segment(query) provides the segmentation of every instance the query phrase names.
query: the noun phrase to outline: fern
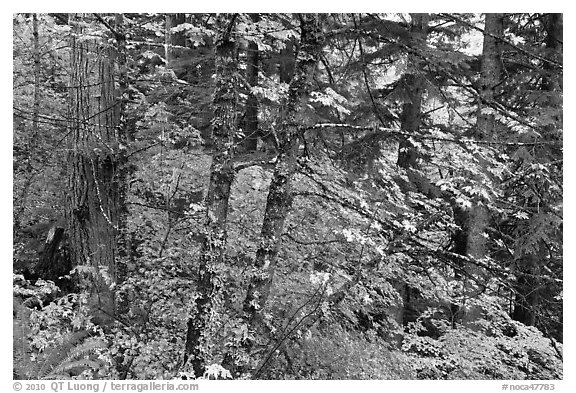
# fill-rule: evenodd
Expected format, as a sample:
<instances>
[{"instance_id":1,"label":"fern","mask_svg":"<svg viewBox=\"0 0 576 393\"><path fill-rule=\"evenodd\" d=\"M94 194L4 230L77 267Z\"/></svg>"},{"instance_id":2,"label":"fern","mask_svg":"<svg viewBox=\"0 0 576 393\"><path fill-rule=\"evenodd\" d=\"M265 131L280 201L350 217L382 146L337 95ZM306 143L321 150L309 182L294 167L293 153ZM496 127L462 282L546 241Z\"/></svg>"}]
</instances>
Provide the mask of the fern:
<instances>
[{"instance_id":1,"label":"fern","mask_svg":"<svg viewBox=\"0 0 576 393\"><path fill-rule=\"evenodd\" d=\"M104 367L104 362L94 357L100 350L107 348L107 342L100 337L91 337L89 332L84 330L67 334L61 344L39 355L33 360L29 342L30 328L28 324L31 310L14 300L14 309L15 313L13 323L14 334L13 339L13 375L15 379L69 379L73 375L77 375L86 370L98 370Z\"/></svg>"},{"instance_id":2,"label":"fern","mask_svg":"<svg viewBox=\"0 0 576 393\"><path fill-rule=\"evenodd\" d=\"M13 375L14 379L21 379L26 374L26 370L30 370L31 366L31 362L30 357L31 353L27 338L30 333L30 329L28 323L30 311L19 302L17 298L14 298L13 303Z\"/></svg>"},{"instance_id":3,"label":"fern","mask_svg":"<svg viewBox=\"0 0 576 393\"><path fill-rule=\"evenodd\" d=\"M93 370L97 370L103 367L103 361L99 360L85 359L78 360L72 360L63 363L56 367L45 379L63 379L59 376L65 375L69 376L71 372L76 373L81 370L85 370L89 369Z\"/></svg>"},{"instance_id":4,"label":"fern","mask_svg":"<svg viewBox=\"0 0 576 393\"><path fill-rule=\"evenodd\" d=\"M90 356L107 347L107 343L103 339L95 337L89 337L89 333L85 331L71 333L63 343L50 351L48 355L40 365L34 379L62 379L62 377L68 378L72 375L76 375L87 369L98 370L104 366L102 361L90 359Z\"/></svg>"}]
</instances>

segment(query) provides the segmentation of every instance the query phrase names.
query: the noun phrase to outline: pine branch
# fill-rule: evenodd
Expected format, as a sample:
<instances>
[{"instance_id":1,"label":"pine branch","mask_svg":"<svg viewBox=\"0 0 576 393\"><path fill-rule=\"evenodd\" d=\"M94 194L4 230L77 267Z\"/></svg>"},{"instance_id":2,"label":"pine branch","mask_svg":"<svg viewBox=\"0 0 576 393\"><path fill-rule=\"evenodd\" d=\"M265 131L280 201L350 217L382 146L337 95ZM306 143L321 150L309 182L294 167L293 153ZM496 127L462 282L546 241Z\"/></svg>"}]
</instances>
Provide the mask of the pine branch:
<instances>
[{"instance_id":1,"label":"pine branch","mask_svg":"<svg viewBox=\"0 0 576 393\"><path fill-rule=\"evenodd\" d=\"M378 132L388 136L395 135L423 140L433 140L453 143L462 145L467 144L501 145L508 146L524 146L547 145L557 145L563 143L560 141L546 141L524 142L511 142L499 141L477 140L466 138L457 139L457 138L436 137L431 135L417 135L419 134L405 132L395 128L364 126L358 126L349 124L329 123L320 123L315 125L302 127L300 129L301 131L305 131L321 129L338 128L342 128L360 131Z\"/></svg>"}]
</instances>

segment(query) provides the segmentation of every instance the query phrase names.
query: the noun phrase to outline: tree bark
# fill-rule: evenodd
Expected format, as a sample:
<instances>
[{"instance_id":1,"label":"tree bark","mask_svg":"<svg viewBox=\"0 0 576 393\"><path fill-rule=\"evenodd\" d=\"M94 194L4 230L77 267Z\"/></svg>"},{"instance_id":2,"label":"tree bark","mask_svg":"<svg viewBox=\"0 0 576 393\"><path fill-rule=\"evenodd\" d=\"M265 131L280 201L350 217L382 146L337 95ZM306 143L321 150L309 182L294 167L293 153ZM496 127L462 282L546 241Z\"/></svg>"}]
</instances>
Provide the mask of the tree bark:
<instances>
[{"instance_id":1,"label":"tree bark","mask_svg":"<svg viewBox=\"0 0 576 393\"><path fill-rule=\"evenodd\" d=\"M129 98L129 87L126 44L126 37L124 31L124 15L119 13L115 17L115 37L116 41L115 56L116 60L113 65L117 68L113 71L117 77L118 87L114 90L115 108L114 118L116 125L116 139L119 147L115 153L115 159L118 168L116 181L118 189L117 217L118 225L117 240L119 257L116 263L116 275L115 280L116 284L120 284L127 278L128 264L132 257L132 241L134 234L128 233L127 228L128 211L126 203L129 179L133 172L128 162L127 149L134 131L130 129L129 123L126 114L126 109ZM124 314L128 308L127 301L117 300L116 311L120 314Z\"/></svg>"},{"instance_id":2,"label":"tree bark","mask_svg":"<svg viewBox=\"0 0 576 393\"><path fill-rule=\"evenodd\" d=\"M244 133L245 137L244 142L244 147L246 151L257 151L258 131L258 101L256 96L250 91L247 98L244 120ZM250 88L257 87L258 85L259 61L259 52L257 43L253 41L249 41L247 52L246 80ZM259 14L251 14L251 19L253 23L257 23L260 19Z\"/></svg>"},{"instance_id":3,"label":"tree bark","mask_svg":"<svg viewBox=\"0 0 576 393\"><path fill-rule=\"evenodd\" d=\"M420 58L413 54L408 54L408 71L404 78L404 86L409 100L403 104L403 108L401 116L401 129L406 132L411 133L419 130L422 118L421 106L422 102L422 97L424 90L425 78L422 74L423 72ZM415 47L420 46L425 48L428 31L428 26L429 18L428 14L411 14L412 20L410 27L412 46ZM398 166L405 169L415 169L417 165L418 151L407 139L400 140L397 162Z\"/></svg>"},{"instance_id":4,"label":"tree bark","mask_svg":"<svg viewBox=\"0 0 576 393\"><path fill-rule=\"evenodd\" d=\"M540 260L546 257L543 255L526 255L521 258L520 262L520 269L516 272L517 276L515 287L516 292L512 317L515 320L529 326L534 326L536 323L536 311L540 296L541 287L541 283L538 277L539 273Z\"/></svg>"},{"instance_id":5,"label":"tree bark","mask_svg":"<svg viewBox=\"0 0 576 393\"><path fill-rule=\"evenodd\" d=\"M119 112L115 86L114 63L114 50L86 40L79 40L82 30L77 23L87 18L71 18L74 24L71 42L71 69L69 105L70 131L68 138L68 185L66 219L73 265L87 274L81 282L92 294L92 306L97 310L95 319L103 324L111 322L115 313L114 296L110 286L116 279L116 263L118 255L118 240L120 221L120 214L124 204L122 193L122 157L119 130Z\"/></svg>"},{"instance_id":6,"label":"tree bark","mask_svg":"<svg viewBox=\"0 0 576 393\"><path fill-rule=\"evenodd\" d=\"M216 24L219 33L215 43L216 65L216 85L213 101L214 116L212 122L212 133L213 149L209 188L205 203L206 207L205 227L206 233L202 244L199 263L197 289L197 298L195 302L195 314L189 318L184 359L190 361L196 377L202 376L209 356L205 346L214 334L215 322L212 317L222 305L222 280L221 273L227 238L226 228L230 193L234 176L232 148L236 131L237 103L237 77L236 42L231 35L237 15L218 15Z\"/></svg>"},{"instance_id":7,"label":"tree bark","mask_svg":"<svg viewBox=\"0 0 576 393\"><path fill-rule=\"evenodd\" d=\"M16 200L17 204L14 209L13 228L14 240L18 237L21 226L21 222L26 206L27 197L35 175L31 160L34 156L40 129L39 127L40 99L40 83L41 59L39 39L38 20L38 14L32 13L32 34L33 38L32 47L32 54L34 66L33 69L34 87L32 117L32 133L26 157L26 178L19 196Z\"/></svg>"},{"instance_id":8,"label":"tree bark","mask_svg":"<svg viewBox=\"0 0 576 393\"><path fill-rule=\"evenodd\" d=\"M33 142L39 131L38 119L40 110L40 73L41 59L39 39L38 22L38 18L36 12L33 15L33 50L34 72L34 93L33 116L32 130L33 132Z\"/></svg>"},{"instance_id":9,"label":"tree bark","mask_svg":"<svg viewBox=\"0 0 576 393\"><path fill-rule=\"evenodd\" d=\"M553 14L546 15L545 24L545 28L547 32L545 43L546 50L548 51L548 58L560 63L562 62L563 46L563 14ZM542 83L542 90L549 92L555 92L560 93L558 97L561 97L562 87L562 79L561 74L557 73L555 67L551 64L547 62L543 66L546 73ZM549 104L556 104L561 103L561 100L555 100Z\"/></svg>"},{"instance_id":10,"label":"tree bark","mask_svg":"<svg viewBox=\"0 0 576 393\"><path fill-rule=\"evenodd\" d=\"M403 82L408 99L403 105L401 116L401 130L408 133L417 132L421 126L422 116L422 99L425 88L425 77L422 75L423 71L420 58L413 54L408 54L408 69ZM418 150L407 139L403 138L399 141L397 165L406 171L411 184L400 178L397 180L405 191L412 189L418 190L420 182L415 171L418 167ZM397 312L395 319L399 326L404 326L415 321L414 314L406 311L413 309L411 300L414 290L407 284L403 282L397 284L397 289L402 300ZM426 47L429 18L429 14L411 14L410 36L412 48Z\"/></svg>"},{"instance_id":11,"label":"tree bark","mask_svg":"<svg viewBox=\"0 0 576 393\"><path fill-rule=\"evenodd\" d=\"M478 106L476 133L477 139L493 138L496 131L496 122L494 113L487 107L493 102L496 94L495 90L501 82L503 70L502 61L502 45L500 39L504 33L504 14L488 13L485 18L485 29L481 67L480 97L481 101ZM468 216L469 225L467 253L474 258L483 258L486 254L486 239L484 233L488 223L488 214L486 206L481 202L473 205Z\"/></svg>"},{"instance_id":12,"label":"tree bark","mask_svg":"<svg viewBox=\"0 0 576 393\"><path fill-rule=\"evenodd\" d=\"M503 65L501 57L502 53L502 44L501 39L504 33L504 14L492 13L485 14L485 23L481 66L480 92L480 101L478 105L476 132L475 136L479 139L492 137L495 129L495 117L493 112L489 109L489 105L494 101L495 95L495 90L501 82L503 69Z\"/></svg>"},{"instance_id":13,"label":"tree bark","mask_svg":"<svg viewBox=\"0 0 576 393\"><path fill-rule=\"evenodd\" d=\"M50 230L47 236L37 265L35 271L38 276L45 280L50 280L56 283L61 290L67 292L71 292L74 288L73 282L66 278L62 278L70 273L72 267L66 252L66 248L64 243L65 239L65 229L56 223Z\"/></svg>"},{"instance_id":14,"label":"tree bark","mask_svg":"<svg viewBox=\"0 0 576 393\"><path fill-rule=\"evenodd\" d=\"M501 39L504 33L504 14L489 13L485 15L485 22L480 81L480 98L478 103L476 127L474 131L474 137L480 140L493 138L497 132L495 115L490 107L496 96L495 90L501 82L502 76L502 46ZM489 213L484 200L473 200L471 208L455 213L461 233L455 235L455 239L460 242L466 239L465 255L475 259L481 259L487 256L487 238L484 234L489 223ZM480 317L481 310L475 306L469 309L461 308L457 313L463 324L470 325ZM465 281L464 289L464 302L474 292ZM464 266L472 274L479 274L479 269L474 266ZM480 166L485 166L484 160L479 157ZM462 253L462 248L460 244L455 244L459 248L458 253ZM486 168L480 168L484 173ZM478 177L477 182L483 181Z\"/></svg>"},{"instance_id":15,"label":"tree bark","mask_svg":"<svg viewBox=\"0 0 576 393\"><path fill-rule=\"evenodd\" d=\"M312 14L303 14L298 16L300 21L300 48L297 57L294 77L289 86L289 98L280 123L278 156L268 194L263 223L261 228L260 243L257 252L250 284L244 306L245 311L250 315L250 322L251 328L257 330L270 290L276 268L280 244L285 222L292 206L292 181L296 171L298 154L301 137L296 118L296 114L303 106L312 86L314 72L322 49L323 37L321 22L317 16Z\"/></svg>"},{"instance_id":16,"label":"tree bark","mask_svg":"<svg viewBox=\"0 0 576 393\"><path fill-rule=\"evenodd\" d=\"M512 318L526 325L533 326L537 324L536 312L540 302L542 290L545 286L539 278L541 274L541 267L546 259L546 245L541 242L537 255L529 254L521 256L517 262L518 267L517 278L515 285L516 293ZM544 104L559 111L558 117L553 119L562 125L561 111L562 103L562 74L557 72L553 65L545 62L542 67L544 71L542 81L541 89L546 96ZM544 27L547 33L545 41L545 47L547 51L547 57L561 63L563 46L563 14L547 14L544 20ZM547 135L554 132L555 125L549 125L544 130ZM539 211L539 206L533 205L530 210Z\"/></svg>"},{"instance_id":17,"label":"tree bark","mask_svg":"<svg viewBox=\"0 0 576 393\"><path fill-rule=\"evenodd\" d=\"M496 94L495 90L501 82L503 70L502 61L502 44L500 39L504 33L504 14L488 13L485 17L485 29L481 67L480 92L480 101L478 106L476 130L476 139L494 138L496 131L496 122L494 113L489 109L489 105L493 102ZM474 258L482 258L486 256L486 239L484 233L487 226L489 217L486 206L480 201L476 201L470 210L468 218L467 254Z\"/></svg>"}]
</instances>

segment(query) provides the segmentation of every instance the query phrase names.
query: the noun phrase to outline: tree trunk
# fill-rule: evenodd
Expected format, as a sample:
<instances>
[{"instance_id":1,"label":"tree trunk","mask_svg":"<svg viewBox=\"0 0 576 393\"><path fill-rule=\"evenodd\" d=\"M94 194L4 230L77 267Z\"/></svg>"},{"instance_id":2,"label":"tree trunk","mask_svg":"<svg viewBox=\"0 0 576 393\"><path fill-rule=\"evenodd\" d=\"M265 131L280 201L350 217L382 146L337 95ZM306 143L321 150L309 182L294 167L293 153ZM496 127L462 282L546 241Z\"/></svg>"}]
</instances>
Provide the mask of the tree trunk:
<instances>
[{"instance_id":1,"label":"tree trunk","mask_svg":"<svg viewBox=\"0 0 576 393\"><path fill-rule=\"evenodd\" d=\"M546 259L546 245L540 242L538 255L527 254L521 257L517 263L519 267L515 287L516 293L512 318L526 325L533 326L537 324L536 313L540 298L543 284L539 278L540 274L540 268ZM546 62L543 66L544 72L541 88L546 95L544 104L558 111L559 115L555 120L561 125L562 89L562 77L551 64ZM563 41L563 14L548 14L544 21L544 27L547 32L545 43L548 58L558 62L562 59ZM545 126L545 134L554 133L554 125ZM531 206L531 210L537 211L539 206Z\"/></svg>"},{"instance_id":2,"label":"tree trunk","mask_svg":"<svg viewBox=\"0 0 576 393\"><path fill-rule=\"evenodd\" d=\"M497 130L495 116L489 105L494 101L496 88L501 82L503 70L502 65L502 44L499 38L504 35L504 14L488 13L485 17L485 28L481 66L480 93L480 101L478 106L476 130L477 139L493 138ZM469 214L467 249L467 254L475 258L482 258L486 256L486 239L484 233L488 223L488 212L486 207L481 201L473 204Z\"/></svg>"},{"instance_id":3,"label":"tree trunk","mask_svg":"<svg viewBox=\"0 0 576 393\"><path fill-rule=\"evenodd\" d=\"M219 32L215 45L216 63L216 85L213 101L214 118L212 122L212 132L213 152L208 193L206 199L206 233L202 244L199 264L197 290L198 296L195 303L195 313L188 321L185 354L185 363L189 358L196 377L203 376L208 355L206 346L218 327L212 317L222 304L222 280L221 273L227 238L226 226L230 193L234 176L232 147L236 131L237 79L236 42L231 36L236 16L219 15L217 19L217 28Z\"/></svg>"},{"instance_id":4,"label":"tree trunk","mask_svg":"<svg viewBox=\"0 0 576 393\"><path fill-rule=\"evenodd\" d=\"M499 37L503 37L504 29L504 14L497 14L493 13L485 15L485 23L480 82L480 98L477 111L477 121L474 136L480 140L493 138L496 132L496 123L495 116L490 106L493 102L496 95L495 90L501 82L502 74L502 44ZM460 219L457 222L463 233L455 235L462 241L465 236L466 244L465 255L475 259L481 259L487 256L487 238L484 234L489 223L489 212L483 200L474 200L471 207L457 215ZM481 310L476 307L466 309L462 308L459 313L462 323L470 325L480 317ZM474 293L468 284L467 278L465 282L464 289L464 301ZM479 272L478 266L463 266L471 274L476 276ZM479 158L480 166L485 165L482 158ZM479 168L485 172L486 168ZM477 179L478 183L483 180Z\"/></svg>"},{"instance_id":5,"label":"tree trunk","mask_svg":"<svg viewBox=\"0 0 576 393\"><path fill-rule=\"evenodd\" d=\"M494 101L496 88L501 82L503 69L503 65L501 57L502 53L502 43L499 38L503 38L504 28L504 14L492 13L487 13L485 17L483 48L481 64L480 95L480 100L478 107L476 130L476 138L481 139L492 137L495 129L495 117L493 112L488 106Z\"/></svg>"},{"instance_id":6,"label":"tree trunk","mask_svg":"<svg viewBox=\"0 0 576 393\"><path fill-rule=\"evenodd\" d=\"M539 295L541 283L538 277L539 274L538 269L540 258L544 259L545 255L525 255L520 261L520 268L517 274L515 286L516 296L515 294L514 309L511 318L529 326L534 326L536 323L536 310L539 299Z\"/></svg>"},{"instance_id":7,"label":"tree trunk","mask_svg":"<svg viewBox=\"0 0 576 393\"><path fill-rule=\"evenodd\" d=\"M404 86L409 100L403 104L403 108L401 116L401 129L405 132L410 133L418 131L420 127L422 115L421 108L425 79L422 75L421 59L413 54L408 54L408 68L407 73L404 78ZM429 18L428 14L411 14L412 19L410 30L412 46L426 47L426 42L428 31L428 24ZM398 166L405 169L412 169L416 168L418 155L417 149L406 139L400 140L397 164Z\"/></svg>"},{"instance_id":8,"label":"tree trunk","mask_svg":"<svg viewBox=\"0 0 576 393\"><path fill-rule=\"evenodd\" d=\"M557 62L561 62L563 49L563 14L550 14L546 16L545 25L547 36L545 41L545 45L548 52L548 58ZM561 93L562 91L562 77L556 71L552 64L546 62L543 66L544 70L547 71L542 83L542 90L549 92L555 91ZM561 103L561 100L557 100L560 102L552 102L549 104L556 104Z\"/></svg>"},{"instance_id":9,"label":"tree trunk","mask_svg":"<svg viewBox=\"0 0 576 393\"><path fill-rule=\"evenodd\" d=\"M85 18L72 18L74 34L71 39L71 69L69 105L70 131L68 138L68 187L66 216L72 262L84 277L81 282L92 294L92 305L97 311L96 320L103 324L110 322L115 314L114 299L110 286L116 280L116 262L118 255L118 240L120 220L120 213L123 208L122 192L123 166L120 140L118 104L114 84L114 50L89 41L76 39L83 33L77 23Z\"/></svg>"},{"instance_id":10,"label":"tree trunk","mask_svg":"<svg viewBox=\"0 0 576 393\"><path fill-rule=\"evenodd\" d=\"M244 129L243 131L245 136L244 143L244 147L246 151L257 151L258 131L258 101L256 96L250 91L247 98L244 122ZM248 45L247 52L246 80L250 88L257 87L258 85L259 59L259 54L257 42L250 41ZM260 19L259 14L251 14L251 19L253 23L257 23Z\"/></svg>"},{"instance_id":11,"label":"tree trunk","mask_svg":"<svg viewBox=\"0 0 576 393\"><path fill-rule=\"evenodd\" d=\"M66 293L72 292L75 288L73 281L63 276L68 276L73 267L67 254L65 242L65 228L57 224L50 228L50 230L47 236L37 265L35 271L40 278L53 281L60 289Z\"/></svg>"},{"instance_id":12,"label":"tree trunk","mask_svg":"<svg viewBox=\"0 0 576 393\"><path fill-rule=\"evenodd\" d=\"M478 107L476 133L477 139L493 138L496 130L496 123L495 116L489 105L494 101L496 88L501 82L503 70L502 65L502 44L499 37L503 37L504 29L504 14L488 13L485 17L485 29L481 67L480 94L480 101ZM467 253L474 258L482 258L486 256L486 237L483 235L488 224L488 212L486 206L480 202L473 205L469 214L468 238Z\"/></svg>"},{"instance_id":13,"label":"tree trunk","mask_svg":"<svg viewBox=\"0 0 576 393\"><path fill-rule=\"evenodd\" d=\"M19 204L14 207L13 228L13 234L15 240L18 237L21 226L21 221L26 207L28 194L32 185L33 179L35 175L32 164L32 160L35 155L35 151L39 134L40 92L40 72L41 60L38 25L38 14L32 13L32 34L33 38L32 47L32 54L34 65L33 72L34 88L32 118L32 133L26 157L26 170L25 174L26 178L19 196L15 202Z\"/></svg>"},{"instance_id":14,"label":"tree trunk","mask_svg":"<svg viewBox=\"0 0 576 393\"><path fill-rule=\"evenodd\" d=\"M118 142L118 149L115 153L115 158L118 168L116 180L118 191L117 214L118 230L117 234L118 252L119 257L116 262L116 275L115 280L116 284L122 283L127 278L128 264L132 257L132 241L134 234L126 232L127 226L128 210L125 202L127 197L129 179L132 175L132 169L128 164L127 149L134 131L130 129L126 114L126 108L129 98L129 88L126 46L126 37L124 33L124 16L119 13L115 17L116 60L114 64L116 68L114 72L117 77L118 87L114 91L115 107L116 138ZM126 301L119 300L116 306L116 310L119 314L123 314L129 309Z\"/></svg>"},{"instance_id":15,"label":"tree trunk","mask_svg":"<svg viewBox=\"0 0 576 393\"><path fill-rule=\"evenodd\" d=\"M34 93L33 116L33 122L32 127L33 131L33 135L37 135L39 130L38 127L38 119L40 107L40 63L41 59L40 54L39 38L38 23L38 18L36 12L33 15L33 50L34 72Z\"/></svg>"},{"instance_id":16,"label":"tree trunk","mask_svg":"<svg viewBox=\"0 0 576 393\"><path fill-rule=\"evenodd\" d=\"M403 83L408 99L403 105L401 116L401 130L408 133L414 133L418 131L421 125L422 117L422 99L425 87L425 80L420 58L413 54L408 54L408 69ZM404 179L398 178L398 182L405 191L414 190L422 191L419 186L421 182L415 171L418 167L418 150L406 139L404 138L399 142L397 164L402 169L406 170L410 184L406 183ZM397 284L397 289L402 299L402 303L399 307L395 319L399 326L404 326L415 321L414 314L406 311L413 309L412 302L414 289L404 282ZM411 14L410 37L413 47L426 47L429 18L429 14Z\"/></svg>"},{"instance_id":17,"label":"tree trunk","mask_svg":"<svg viewBox=\"0 0 576 393\"><path fill-rule=\"evenodd\" d=\"M286 219L292 206L292 182L296 170L299 147L301 136L297 126L296 114L304 106L305 98L312 88L313 77L323 44L323 36L321 24L319 18L312 14L303 14L298 16L300 20L301 44L297 57L294 77L290 83L288 103L282 116L280 130L278 134L280 141L277 160L269 190L261 232L259 245L249 288L243 308L249 313L251 329L257 331L266 302L269 296L277 261L279 249Z\"/></svg>"}]
</instances>

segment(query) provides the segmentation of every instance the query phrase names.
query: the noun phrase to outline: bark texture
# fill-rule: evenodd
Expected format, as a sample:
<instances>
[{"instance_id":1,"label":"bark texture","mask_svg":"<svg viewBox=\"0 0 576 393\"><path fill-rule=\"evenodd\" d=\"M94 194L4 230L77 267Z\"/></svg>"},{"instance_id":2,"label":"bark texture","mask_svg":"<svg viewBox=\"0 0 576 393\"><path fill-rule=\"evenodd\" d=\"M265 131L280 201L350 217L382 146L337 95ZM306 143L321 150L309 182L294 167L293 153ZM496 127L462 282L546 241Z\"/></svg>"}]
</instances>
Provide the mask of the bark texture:
<instances>
[{"instance_id":1,"label":"bark texture","mask_svg":"<svg viewBox=\"0 0 576 393\"><path fill-rule=\"evenodd\" d=\"M251 324L254 328L258 323L269 295L277 263L281 239L285 223L292 205L292 182L297 166L297 161L301 136L295 116L304 104L306 96L311 90L315 68L318 62L323 43L322 27L319 18L312 14L299 15L300 25L300 49L297 56L294 76L289 85L289 98L280 123L278 156L268 194L263 223L261 228L260 243L257 251L250 285L244 306L245 311L250 315Z\"/></svg>"},{"instance_id":2,"label":"bark texture","mask_svg":"<svg viewBox=\"0 0 576 393\"><path fill-rule=\"evenodd\" d=\"M503 38L504 28L504 14L492 13L488 13L485 17L485 21L482 58L481 65L480 96L480 102L478 108L476 135L480 140L486 137L491 137L495 128L495 116L489 108L489 105L494 101L496 88L501 82L501 76L503 71L502 54L502 43L499 38Z\"/></svg>"},{"instance_id":3,"label":"bark texture","mask_svg":"<svg viewBox=\"0 0 576 393\"><path fill-rule=\"evenodd\" d=\"M420 58L414 54L409 54L408 59L408 71L404 78L403 83L408 99L403 105L403 109L401 115L401 129L407 133L418 131L420 127L422 118L421 103L422 105L422 96L425 89L425 77L424 77ZM411 47L425 47L428 31L428 26L429 18L428 14L411 14L412 20L410 28ZM418 151L407 139L400 140L397 164L398 166L405 169L415 169L417 165Z\"/></svg>"},{"instance_id":4,"label":"bark texture","mask_svg":"<svg viewBox=\"0 0 576 393\"><path fill-rule=\"evenodd\" d=\"M503 67L502 62L502 44L501 39L504 33L504 14L490 13L485 15L485 22L480 85L480 101L478 107L476 131L476 139L494 138L497 131L495 116L490 106L494 102L496 91L502 80ZM486 206L480 201L473 205L469 212L468 223L467 253L474 258L483 258L486 254L486 238L484 234L489 218ZM481 158L479 164L483 164Z\"/></svg>"},{"instance_id":5,"label":"bark texture","mask_svg":"<svg viewBox=\"0 0 576 393\"><path fill-rule=\"evenodd\" d=\"M26 208L28 196L35 175L32 163L33 157L35 156L38 143L38 138L40 130L39 124L40 104L40 91L41 87L40 74L41 58L39 36L39 23L37 13L32 13L32 35L33 39L32 46L32 56L34 65L33 70L34 89L33 98L32 121L32 135L29 142L29 147L25 156L26 164L26 178L21 191L15 201L13 220L13 229L14 239L17 238L21 229L21 223L22 217Z\"/></svg>"},{"instance_id":6,"label":"bark texture","mask_svg":"<svg viewBox=\"0 0 576 393\"><path fill-rule=\"evenodd\" d=\"M542 267L547 262L547 245L541 242L538 253L521 256L517 262L517 280L515 284L516 293L512 318L526 325L533 326L538 324L537 316L539 305L541 301L542 292L546 285L541 279ZM544 97L544 105L558 110L558 116L554 119L557 124L562 124L561 112L562 104L562 73L558 72L552 64L544 62L543 67L545 72L542 81L541 89ZM563 14L547 14L544 19L544 27L547 33L545 41L546 57L559 63L562 63L563 39ZM556 131L554 125L545 126L545 138L553 138ZM528 206L533 211L539 211L539 205Z\"/></svg>"},{"instance_id":7,"label":"bark texture","mask_svg":"<svg viewBox=\"0 0 576 393\"><path fill-rule=\"evenodd\" d=\"M74 33L71 39L71 61L69 106L70 130L68 138L68 187L66 217L72 263L83 271L84 278L82 282L92 294L92 305L97 311L96 320L104 324L112 320L115 312L114 297L109 285L116 281L116 263L118 255L118 240L121 212L123 208L122 185L124 177L122 173L123 160L119 123L120 117L115 87L114 49L97 43L78 39L82 31L81 25L82 17L76 17L72 19Z\"/></svg>"},{"instance_id":8,"label":"bark texture","mask_svg":"<svg viewBox=\"0 0 576 393\"><path fill-rule=\"evenodd\" d=\"M245 137L243 145L246 151L256 151L258 143L258 101L256 96L250 91L248 94L245 111L243 125L243 130ZM246 82L247 82L249 88L258 87L259 59L259 52L257 43L253 41L250 41L247 48ZM257 23L260 19L259 14L251 14L251 19L253 23Z\"/></svg>"},{"instance_id":9,"label":"bark texture","mask_svg":"<svg viewBox=\"0 0 576 393\"><path fill-rule=\"evenodd\" d=\"M411 52L408 56L408 70L403 79L403 87L408 98L403 105L400 117L402 131L410 133L417 132L420 128L422 120L422 101L425 88L425 79L420 58ZM399 141L397 165L406 171L410 184L406 183L405 179L398 178L399 185L406 191L410 190L422 192L422 176L417 172L419 151L407 139L403 138ZM404 282L395 285L402 299L402 304L400 304L396 313L395 320L401 327L416 320L417 313L414 312L413 300L416 296L414 289ZM425 48L427 39L429 18L429 14L411 14L411 23L410 27L411 47L416 48Z\"/></svg>"},{"instance_id":10,"label":"bark texture","mask_svg":"<svg viewBox=\"0 0 576 393\"><path fill-rule=\"evenodd\" d=\"M496 96L496 89L501 84L503 70L502 61L502 39L504 31L504 14L490 13L485 15L485 21L480 81L480 99L478 105L476 129L474 135L477 139L481 140L494 138L497 132L497 126L495 116L491 106ZM466 239L465 255L478 260L487 256L487 238L484 233L489 224L490 215L485 203L480 197L473 201L471 207L455 214L462 233L457 235L458 241L462 242ZM463 308L458 311L458 317L463 324L470 325L480 318L481 310L477 307ZM476 296L475 292L471 289L468 280L464 278L465 282L462 305L465 305L470 297ZM480 272L478 267L472 265L463 267L469 274L477 276ZM485 161L479 156L478 161L481 167L480 171L486 173ZM462 251L462 244L455 245ZM483 180L479 177L477 181L481 184Z\"/></svg>"},{"instance_id":11,"label":"bark texture","mask_svg":"<svg viewBox=\"0 0 576 393\"><path fill-rule=\"evenodd\" d=\"M213 150L209 187L206 199L206 232L202 245L198 271L197 296L194 307L196 313L190 317L188 324L185 353L185 361L190 361L196 377L203 375L208 355L206 348L213 332L216 322L213 318L222 305L222 267L227 238L226 226L230 193L234 176L232 147L236 131L237 103L237 75L236 44L231 35L235 20L235 15L219 15L217 19L217 29L220 33L215 42L216 66L216 84L213 100L212 140Z\"/></svg>"}]
</instances>

